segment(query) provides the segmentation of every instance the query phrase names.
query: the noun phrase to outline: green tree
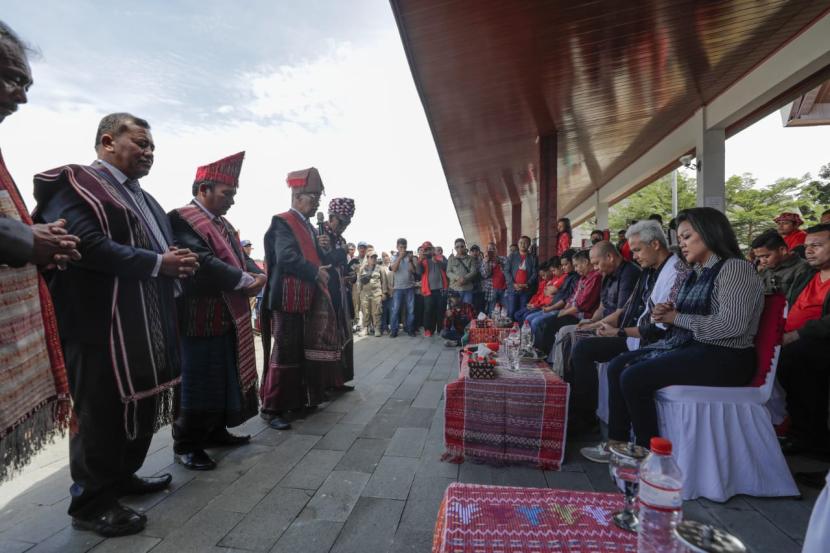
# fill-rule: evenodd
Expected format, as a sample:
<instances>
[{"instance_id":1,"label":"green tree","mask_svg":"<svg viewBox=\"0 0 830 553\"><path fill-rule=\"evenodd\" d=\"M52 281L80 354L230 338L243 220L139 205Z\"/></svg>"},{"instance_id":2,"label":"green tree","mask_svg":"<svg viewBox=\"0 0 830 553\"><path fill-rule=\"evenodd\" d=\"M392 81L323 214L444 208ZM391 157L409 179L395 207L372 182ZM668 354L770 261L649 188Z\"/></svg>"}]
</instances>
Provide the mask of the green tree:
<instances>
[{"instance_id":1,"label":"green tree","mask_svg":"<svg viewBox=\"0 0 830 553\"><path fill-rule=\"evenodd\" d=\"M816 224L820 219L821 213L830 207L830 164L825 164L820 169L818 173L818 178L810 180L801 190L797 202L799 210L807 223Z\"/></svg>"},{"instance_id":2,"label":"green tree","mask_svg":"<svg viewBox=\"0 0 830 553\"><path fill-rule=\"evenodd\" d=\"M672 217L671 173L661 178L614 205L609 210L609 228L618 230L626 227L631 220L639 220L648 218L652 213L661 215L666 226ZM695 180L678 171L677 181L678 193L678 208L682 209L695 206L696 198L696 189Z\"/></svg>"},{"instance_id":3,"label":"green tree","mask_svg":"<svg viewBox=\"0 0 830 553\"><path fill-rule=\"evenodd\" d=\"M799 178L789 178L781 179L770 185L763 187L756 186L757 181L749 172L741 176L732 176L725 182L726 194L726 214L732 224L740 245L746 249L756 235L774 225L773 219L783 211L794 211L798 206L796 198L809 175Z\"/></svg>"}]
</instances>

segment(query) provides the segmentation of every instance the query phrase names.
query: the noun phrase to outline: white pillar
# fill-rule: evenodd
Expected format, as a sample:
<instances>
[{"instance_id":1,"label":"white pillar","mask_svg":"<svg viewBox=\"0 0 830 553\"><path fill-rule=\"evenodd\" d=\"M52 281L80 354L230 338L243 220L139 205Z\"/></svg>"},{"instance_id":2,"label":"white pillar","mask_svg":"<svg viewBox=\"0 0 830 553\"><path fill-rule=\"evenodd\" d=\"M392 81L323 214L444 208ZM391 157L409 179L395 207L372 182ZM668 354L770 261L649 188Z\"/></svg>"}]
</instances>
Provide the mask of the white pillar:
<instances>
[{"instance_id":1,"label":"white pillar","mask_svg":"<svg viewBox=\"0 0 830 553\"><path fill-rule=\"evenodd\" d=\"M703 128L698 132L696 153L697 161L697 207L712 207L721 211L725 212L725 129L717 129L707 130Z\"/></svg>"},{"instance_id":2,"label":"white pillar","mask_svg":"<svg viewBox=\"0 0 830 553\"><path fill-rule=\"evenodd\" d=\"M599 191L595 193L595 202L596 228L599 229L604 230L608 228L608 221L609 203L600 201Z\"/></svg>"}]
</instances>

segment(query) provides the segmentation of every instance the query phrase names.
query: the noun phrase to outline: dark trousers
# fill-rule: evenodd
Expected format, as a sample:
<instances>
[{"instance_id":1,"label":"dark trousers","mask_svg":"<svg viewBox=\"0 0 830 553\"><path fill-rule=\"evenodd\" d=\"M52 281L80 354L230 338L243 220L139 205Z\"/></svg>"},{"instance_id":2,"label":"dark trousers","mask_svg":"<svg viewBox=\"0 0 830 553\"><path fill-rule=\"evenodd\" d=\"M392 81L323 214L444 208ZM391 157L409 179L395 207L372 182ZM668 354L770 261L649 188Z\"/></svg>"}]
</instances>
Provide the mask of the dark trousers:
<instances>
[{"instance_id":1,"label":"dark trousers","mask_svg":"<svg viewBox=\"0 0 830 553\"><path fill-rule=\"evenodd\" d=\"M236 362L236 350L235 333L229 333L223 336L207 337L181 336L182 359L181 408L172 427L174 442L174 452L178 454L191 453L196 450L203 449L212 434L224 434L227 420L238 421L241 408L241 399Z\"/></svg>"},{"instance_id":2,"label":"dark trousers","mask_svg":"<svg viewBox=\"0 0 830 553\"><path fill-rule=\"evenodd\" d=\"M830 448L830 436L827 425L828 403L828 386L830 382L830 357L826 343L810 340L800 339L782 348L779 364L778 374L779 380L786 391L787 410L791 420L790 435L795 439L821 449Z\"/></svg>"},{"instance_id":3,"label":"dark trousers","mask_svg":"<svg viewBox=\"0 0 830 553\"><path fill-rule=\"evenodd\" d=\"M413 331L416 331L423 326L424 316L424 305L425 303L424 298L421 294L415 293L415 314Z\"/></svg>"},{"instance_id":4,"label":"dark trousers","mask_svg":"<svg viewBox=\"0 0 830 553\"><path fill-rule=\"evenodd\" d=\"M756 370L756 357L754 348L739 349L703 344L694 341L652 358L646 357L652 350L643 349L618 355L609 364L607 374L609 389L609 438L621 441L629 441L629 431L633 427L637 445L648 447L651 437L659 435L656 407L654 399L655 391L673 385L689 385L726 387L747 385Z\"/></svg>"},{"instance_id":5,"label":"dark trousers","mask_svg":"<svg viewBox=\"0 0 830 553\"><path fill-rule=\"evenodd\" d=\"M386 299L382 300L381 329L381 332L386 332L390 330L391 305L392 303L391 297Z\"/></svg>"},{"instance_id":6,"label":"dark trousers","mask_svg":"<svg viewBox=\"0 0 830 553\"><path fill-rule=\"evenodd\" d=\"M446 304L442 292L439 288L438 290L431 290L430 296L423 296L424 304L424 331L434 333L440 330L444 315Z\"/></svg>"},{"instance_id":7,"label":"dark trousers","mask_svg":"<svg viewBox=\"0 0 830 553\"><path fill-rule=\"evenodd\" d=\"M570 405L575 415L587 417L593 420L593 414L597 409L598 387L598 376L596 364L610 361L619 355L628 351L625 338L614 337L581 338L571 350L570 361L570 371L566 366L565 371L566 379L571 385Z\"/></svg>"},{"instance_id":8,"label":"dark trousers","mask_svg":"<svg viewBox=\"0 0 830 553\"><path fill-rule=\"evenodd\" d=\"M520 310L525 308L532 295L530 291L524 291L508 290L506 296L508 315L511 319Z\"/></svg>"},{"instance_id":9,"label":"dark trousers","mask_svg":"<svg viewBox=\"0 0 830 553\"><path fill-rule=\"evenodd\" d=\"M156 408L156 398L152 397L139 401L136 412L137 436L133 441L127 438L125 428L125 409L118 392L107 346L65 342L63 346L73 406L79 430L71 433L69 442L70 468L73 483L70 489L71 501L68 512L72 516L87 518L95 516L117 503L118 488L142 466L151 442ZM133 423L131 408L130 418Z\"/></svg>"},{"instance_id":10,"label":"dark trousers","mask_svg":"<svg viewBox=\"0 0 830 553\"><path fill-rule=\"evenodd\" d=\"M473 302L474 312L476 316L481 312L485 312L486 308L485 296L483 290L475 290L473 293Z\"/></svg>"},{"instance_id":11,"label":"dark trousers","mask_svg":"<svg viewBox=\"0 0 830 553\"><path fill-rule=\"evenodd\" d=\"M542 321L539 328L539 332L536 336L534 346L538 349L544 352L550 352L554 344L557 333L562 327L579 323L580 319L572 315L564 315L566 316L552 318Z\"/></svg>"}]
</instances>

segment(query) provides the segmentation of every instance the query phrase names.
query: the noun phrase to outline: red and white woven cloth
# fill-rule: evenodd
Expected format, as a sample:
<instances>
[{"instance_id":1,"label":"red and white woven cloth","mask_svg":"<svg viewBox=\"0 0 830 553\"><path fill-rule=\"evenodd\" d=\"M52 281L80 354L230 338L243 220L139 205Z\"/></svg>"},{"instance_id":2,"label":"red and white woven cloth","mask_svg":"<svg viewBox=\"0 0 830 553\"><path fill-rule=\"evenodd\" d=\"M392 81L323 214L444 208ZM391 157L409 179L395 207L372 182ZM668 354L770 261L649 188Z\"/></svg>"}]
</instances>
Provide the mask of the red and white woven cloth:
<instances>
[{"instance_id":1,"label":"red and white woven cloth","mask_svg":"<svg viewBox=\"0 0 830 553\"><path fill-rule=\"evenodd\" d=\"M612 520L613 513L621 509L623 504L622 494L616 494L547 489L493 486L453 483L447 489L440 507L433 540L433 553L636 553L636 535L617 528Z\"/></svg>"},{"instance_id":2,"label":"red and white woven cloth","mask_svg":"<svg viewBox=\"0 0 830 553\"><path fill-rule=\"evenodd\" d=\"M504 341L511 331L511 327L505 328L490 327L484 328L476 328L474 325L469 328L469 341L468 343L472 345L481 343L496 342L500 343Z\"/></svg>"},{"instance_id":3,"label":"red and white woven cloth","mask_svg":"<svg viewBox=\"0 0 830 553\"><path fill-rule=\"evenodd\" d=\"M530 463L545 470L559 470L564 456L569 392L569 385L549 370L544 361L522 361L520 372L511 372L499 365L497 378L488 380L468 378L466 369L469 353L462 352L460 359L460 378L445 387L445 453L442 460L458 463L470 458L496 465ZM499 363L505 362L500 356Z\"/></svg>"}]
</instances>

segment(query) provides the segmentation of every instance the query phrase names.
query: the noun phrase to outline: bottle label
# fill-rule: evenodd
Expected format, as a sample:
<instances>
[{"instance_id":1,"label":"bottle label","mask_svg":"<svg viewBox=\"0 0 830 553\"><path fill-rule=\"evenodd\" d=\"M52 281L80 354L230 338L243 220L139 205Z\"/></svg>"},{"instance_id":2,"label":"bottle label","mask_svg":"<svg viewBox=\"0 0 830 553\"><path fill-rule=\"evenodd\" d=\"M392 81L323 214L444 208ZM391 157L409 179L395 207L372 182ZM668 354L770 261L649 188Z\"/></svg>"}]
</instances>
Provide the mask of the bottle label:
<instances>
[{"instance_id":1,"label":"bottle label","mask_svg":"<svg viewBox=\"0 0 830 553\"><path fill-rule=\"evenodd\" d=\"M682 505L681 489L673 488L669 488L653 484L641 476L639 485L638 498L639 502L643 505L653 509L665 511L675 511L680 509Z\"/></svg>"}]
</instances>

